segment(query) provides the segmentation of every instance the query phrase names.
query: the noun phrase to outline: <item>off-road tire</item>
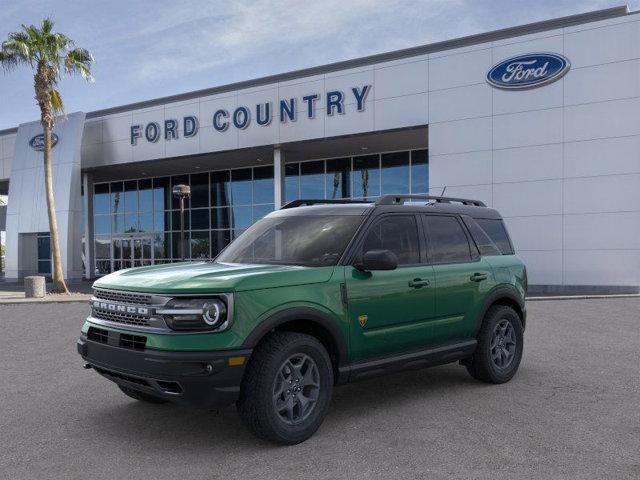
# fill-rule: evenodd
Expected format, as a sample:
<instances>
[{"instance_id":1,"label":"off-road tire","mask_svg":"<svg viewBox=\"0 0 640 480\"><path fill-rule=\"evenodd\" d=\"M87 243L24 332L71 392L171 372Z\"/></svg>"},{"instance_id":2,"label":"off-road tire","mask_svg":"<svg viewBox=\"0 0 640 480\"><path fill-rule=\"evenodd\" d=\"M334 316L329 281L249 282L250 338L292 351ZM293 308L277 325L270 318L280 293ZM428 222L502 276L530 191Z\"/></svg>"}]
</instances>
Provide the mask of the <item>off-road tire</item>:
<instances>
[{"instance_id":1,"label":"off-road tire","mask_svg":"<svg viewBox=\"0 0 640 480\"><path fill-rule=\"evenodd\" d=\"M498 384L508 382L517 372L523 354L523 332L521 320L516 311L510 307L502 305L494 305L487 312L477 336L477 347L471 358L464 363L471 377L484 382ZM515 350L510 362L502 368L496 364L492 356L492 342L497 326L506 322L511 326L515 340Z\"/></svg>"},{"instance_id":2,"label":"off-road tire","mask_svg":"<svg viewBox=\"0 0 640 480\"><path fill-rule=\"evenodd\" d=\"M315 337L295 332L274 332L264 339L255 349L251 357L243 378L237 408L242 421L253 434L262 439L280 444L291 445L301 443L313 435L321 424L329 409L334 381L331 361L323 345ZM276 394L278 382L282 383L281 371L287 364L287 360L297 355L310 359L316 365L315 376L319 387L312 387L317 397L313 408L309 410L307 417L299 420L299 424L293 425L287 424L287 419L282 418L276 407Z\"/></svg>"},{"instance_id":3,"label":"off-road tire","mask_svg":"<svg viewBox=\"0 0 640 480\"><path fill-rule=\"evenodd\" d=\"M169 402L162 398L149 394L132 389L124 386L118 385L121 391L126 395L136 400L156 404L161 404Z\"/></svg>"}]
</instances>

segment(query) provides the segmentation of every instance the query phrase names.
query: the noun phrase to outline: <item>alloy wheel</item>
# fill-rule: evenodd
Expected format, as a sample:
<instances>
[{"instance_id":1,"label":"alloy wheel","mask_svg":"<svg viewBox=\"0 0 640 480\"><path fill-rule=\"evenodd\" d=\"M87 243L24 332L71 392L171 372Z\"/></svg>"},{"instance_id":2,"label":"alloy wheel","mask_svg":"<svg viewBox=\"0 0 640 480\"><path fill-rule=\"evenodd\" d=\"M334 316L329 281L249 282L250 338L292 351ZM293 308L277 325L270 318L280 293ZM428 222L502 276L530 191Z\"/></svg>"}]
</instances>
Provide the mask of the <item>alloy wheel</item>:
<instances>
[{"instance_id":1,"label":"alloy wheel","mask_svg":"<svg viewBox=\"0 0 640 480\"><path fill-rule=\"evenodd\" d=\"M274 381L273 388L273 405L278 415L283 422L289 425L296 425L307 419L314 409L318 401L320 389L320 376L316 363L309 355L297 353L292 355L282 364Z\"/></svg>"}]
</instances>

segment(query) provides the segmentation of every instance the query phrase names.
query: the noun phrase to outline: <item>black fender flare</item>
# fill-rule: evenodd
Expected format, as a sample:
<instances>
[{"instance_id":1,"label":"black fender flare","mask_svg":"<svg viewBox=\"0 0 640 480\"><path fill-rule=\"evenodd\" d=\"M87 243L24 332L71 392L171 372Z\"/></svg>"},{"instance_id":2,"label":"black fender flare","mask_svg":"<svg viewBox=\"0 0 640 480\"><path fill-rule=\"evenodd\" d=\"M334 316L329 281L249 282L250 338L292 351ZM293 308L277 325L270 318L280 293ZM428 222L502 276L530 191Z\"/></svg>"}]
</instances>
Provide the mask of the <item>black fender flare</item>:
<instances>
[{"instance_id":1,"label":"black fender flare","mask_svg":"<svg viewBox=\"0 0 640 480\"><path fill-rule=\"evenodd\" d=\"M336 348L338 356L338 364L342 365L348 360L348 354L347 345L344 336L337 325L335 320L325 313L317 309L309 307L292 307L275 313L264 320L248 335L243 344L243 347L253 349L268 332L286 323L293 321L305 321L313 323L321 327L328 332L332 339Z\"/></svg>"},{"instance_id":2,"label":"black fender flare","mask_svg":"<svg viewBox=\"0 0 640 480\"><path fill-rule=\"evenodd\" d=\"M505 287L498 287L490 293L486 299L478 316L478 319L475 331L475 335L477 335L480 329L483 320L487 312L492 305L501 300L506 299L512 301L519 306L520 311L518 313L522 321L523 330L526 326L526 308L524 299L515 291L511 288Z\"/></svg>"}]
</instances>

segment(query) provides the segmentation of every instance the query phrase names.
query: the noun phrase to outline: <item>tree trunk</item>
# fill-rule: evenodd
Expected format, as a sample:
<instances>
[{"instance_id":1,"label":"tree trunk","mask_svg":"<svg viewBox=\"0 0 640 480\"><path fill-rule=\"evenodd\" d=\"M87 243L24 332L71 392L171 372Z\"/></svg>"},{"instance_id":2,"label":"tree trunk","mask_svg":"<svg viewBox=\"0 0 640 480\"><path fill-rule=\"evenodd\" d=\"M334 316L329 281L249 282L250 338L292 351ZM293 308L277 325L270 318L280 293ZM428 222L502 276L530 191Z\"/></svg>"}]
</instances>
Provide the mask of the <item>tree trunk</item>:
<instances>
[{"instance_id":1,"label":"tree trunk","mask_svg":"<svg viewBox=\"0 0 640 480\"><path fill-rule=\"evenodd\" d=\"M59 293L69 293L64 278L62 267L59 243L59 239L54 201L51 152L52 148L52 132L55 114L51 98L51 73L45 63L39 63L34 80L36 98L41 111L41 121L44 131L44 166L47 207L52 253L52 270L53 284L52 291Z\"/></svg>"},{"instance_id":2,"label":"tree trunk","mask_svg":"<svg viewBox=\"0 0 640 480\"><path fill-rule=\"evenodd\" d=\"M59 293L69 293L64 278L60 253L58 229L54 201L51 153L51 138L52 128L46 124L44 127L45 147L44 154L44 164L47 206L49 224L51 239L51 244L53 257L52 268L53 284L52 291Z\"/></svg>"}]
</instances>

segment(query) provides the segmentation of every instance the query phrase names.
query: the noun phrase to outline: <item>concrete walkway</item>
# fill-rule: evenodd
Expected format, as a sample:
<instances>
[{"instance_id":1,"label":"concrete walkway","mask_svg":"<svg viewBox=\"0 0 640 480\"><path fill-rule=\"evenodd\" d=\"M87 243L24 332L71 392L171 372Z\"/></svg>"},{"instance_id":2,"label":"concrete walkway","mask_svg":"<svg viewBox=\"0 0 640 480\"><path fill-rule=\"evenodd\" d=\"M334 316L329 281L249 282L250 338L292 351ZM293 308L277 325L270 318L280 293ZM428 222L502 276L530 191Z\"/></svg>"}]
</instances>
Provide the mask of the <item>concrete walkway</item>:
<instances>
[{"instance_id":1,"label":"concrete walkway","mask_svg":"<svg viewBox=\"0 0 640 480\"><path fill-rule=\"evenodd\" d=\"M92 282L86 282L77 282L69 283L68 287L71 293L69 295L65 294L58 294L48 293L44 298L25 298L24 287L23 283L10 283L0 282L0 305L5 304L34 303L54 303L77 302L87 302L91 297L91 288ZM46 288L47 293L51 290L51 283L47 283Z\"/></svg>"}]
</instances>

